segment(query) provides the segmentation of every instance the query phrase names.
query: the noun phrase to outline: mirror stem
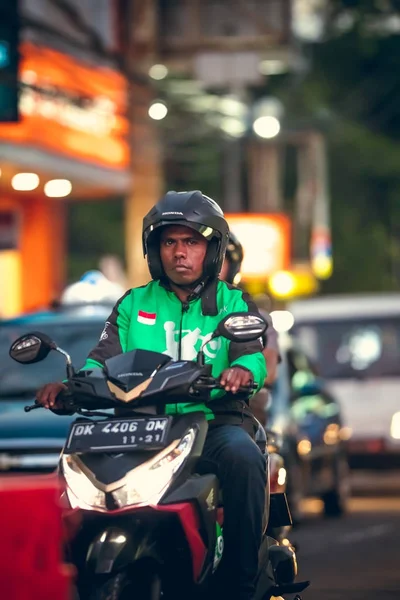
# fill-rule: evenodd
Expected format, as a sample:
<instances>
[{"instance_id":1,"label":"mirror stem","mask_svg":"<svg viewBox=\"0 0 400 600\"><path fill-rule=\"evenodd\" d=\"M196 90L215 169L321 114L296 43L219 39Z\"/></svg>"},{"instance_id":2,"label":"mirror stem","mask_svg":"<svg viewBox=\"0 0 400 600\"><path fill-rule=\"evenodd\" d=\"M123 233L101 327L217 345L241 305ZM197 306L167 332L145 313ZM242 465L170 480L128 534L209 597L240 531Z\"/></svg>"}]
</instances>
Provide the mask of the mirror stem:
<instances>
[{"instance_id":1,"label":"mirror stem","mask_svg":"<svg viewBox=\"0 0 400 600\"><path fill-rule=\"evenodd\" d=\"M219 335L218 331L214 331L214 332L210 338L202 345L199 352L197 356L197 364L202 367L205 366L205 357L203 349L209 342L218 337L219 337Z\"/></svg>"},{"instance_id":2,"label":"mirror stem","mask_svg":"<svg viewBox=\"0 0 400 600\"><path fill-rule=\"evenodd\" d=\"M76 373L75 374L75 370L72 364L67 364L66 369L68 379L74 377Z\"/></svg>"},{"instance_id":3,"label":"mirror stem","mask_svg":"<svg viewBox=\"0 0 400 600\"><path fill-rule=\"evenodd\" d=\"M203 367L205 364L205 356L203 350L201 349L198 354L197 357L197 365L201 367Z\"/></svg>"},{"instance_id":4,"label":"mirror stem","mask_svg":"<svg viewBox=\"0 0 400 600\"><path fill-rule=\"evenodd\" d=\"M66 364L67 377L69 378L73 377L76 373L74 367L73 367L70 355L61 348L57 346L54 349L59 353L63 355L66 359L67 366Z\"/></svg>"}]
</instances>

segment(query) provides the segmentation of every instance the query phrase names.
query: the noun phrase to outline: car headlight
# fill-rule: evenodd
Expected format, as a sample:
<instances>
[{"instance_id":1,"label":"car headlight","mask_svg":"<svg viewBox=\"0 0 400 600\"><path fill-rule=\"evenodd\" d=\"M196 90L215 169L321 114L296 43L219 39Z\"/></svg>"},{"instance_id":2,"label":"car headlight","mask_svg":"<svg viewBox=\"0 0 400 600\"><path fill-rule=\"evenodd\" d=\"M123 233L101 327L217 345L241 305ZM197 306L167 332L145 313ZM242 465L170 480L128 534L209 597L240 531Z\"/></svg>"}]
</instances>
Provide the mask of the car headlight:
<instances>
[{"instance_id":1,"label":"car headlight","mask_svg":"<svg viewBox=\"0 0 400 600\"><path fill-rule=\"evenodd\" d=\"M400 440L400 412L396 412L392 417L390 431L391 437L396 440Z\"/></svg>"},{"instance_id":2,"label":"car headlight","mask_svg":"<svg viewBox=\"0 0 400 600\"><path fill-rule=\"evenodd\" d=\"M62 455L62 467L63 473L67 486L67 496L72 508L93 509L106 509L106 504L105 493L97 488L88 478L86 474L82 471L70 455Z\"/></svg>"},{"instance_id":3,"label":"car headlight","mask_svg":"<svg viewBox=\"0 0 400 600\"><path fill-rule=\"evenodd\" d=\"M196 438L197 431L191 427L180 440L176 440L162 452L158 454L151 460L137 467L132 473L128 475L123 486L112 492L115 501L119 507L143 503L151 501L156 504L160 499L168 487L170 483L187 458L190 454Z\"/></svg>"}]
</instances>

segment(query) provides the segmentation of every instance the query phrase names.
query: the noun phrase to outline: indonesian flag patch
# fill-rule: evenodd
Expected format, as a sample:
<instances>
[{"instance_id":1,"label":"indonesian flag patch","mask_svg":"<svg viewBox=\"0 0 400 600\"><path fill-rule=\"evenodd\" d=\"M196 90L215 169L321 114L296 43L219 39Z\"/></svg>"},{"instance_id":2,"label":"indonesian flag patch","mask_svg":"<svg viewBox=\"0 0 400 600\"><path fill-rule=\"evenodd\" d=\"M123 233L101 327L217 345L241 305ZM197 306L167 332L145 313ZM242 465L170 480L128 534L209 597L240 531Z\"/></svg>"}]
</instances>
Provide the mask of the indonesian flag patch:
<instances>
[{"instance_id":1,"label":"indonesian flag patch","mask_svg":"<svg viewBox=\"0 0 400 600\"><path fill-rule=\"evenodd\" d=\"M155 325L156 321L156 313L150 313L140 310L138 312L137 321L143 324L150 325Z\"/></svg>"}]
</instances>

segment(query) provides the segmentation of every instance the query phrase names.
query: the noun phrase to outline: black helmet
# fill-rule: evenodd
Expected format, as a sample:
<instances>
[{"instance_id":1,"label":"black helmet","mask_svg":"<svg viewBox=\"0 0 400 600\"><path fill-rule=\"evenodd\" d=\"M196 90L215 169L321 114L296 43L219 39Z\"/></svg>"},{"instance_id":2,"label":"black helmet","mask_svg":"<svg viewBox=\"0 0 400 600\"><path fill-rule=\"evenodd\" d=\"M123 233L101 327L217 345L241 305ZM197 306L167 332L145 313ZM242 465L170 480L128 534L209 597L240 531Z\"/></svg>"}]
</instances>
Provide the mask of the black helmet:
<instances>
[{"instance_id":1,"label":"black helmet","mask_svg":"<svg viewBox=\"0 0 400 600\"><path fill-rule=\"evenodd\" d=\"M235 278L240 271L243 259L243 247L234 233L230 230L228 244L226 250L226 259L228 262L229 267L225 279L227 282L233 284Z\"/></svg>"},{"instance_id":2,"label":"black helmet","mask_svg":"<svg viewBox=\"0 0 400 600\"><path fill-rule=\"evenodd\" d=\"M204 279L215 279L220 272L224 258L229 232L229 226L219 205L200 191L181 192L169 191L149 212L143 219L142 239L144 256L146 256L151 277L155 280L162 278L164 273L160 258L159 243L159 235L161 228L170 225L181 225L192 228L202 234L209 241L203 269Z\"/></svg>"}]
</instances>

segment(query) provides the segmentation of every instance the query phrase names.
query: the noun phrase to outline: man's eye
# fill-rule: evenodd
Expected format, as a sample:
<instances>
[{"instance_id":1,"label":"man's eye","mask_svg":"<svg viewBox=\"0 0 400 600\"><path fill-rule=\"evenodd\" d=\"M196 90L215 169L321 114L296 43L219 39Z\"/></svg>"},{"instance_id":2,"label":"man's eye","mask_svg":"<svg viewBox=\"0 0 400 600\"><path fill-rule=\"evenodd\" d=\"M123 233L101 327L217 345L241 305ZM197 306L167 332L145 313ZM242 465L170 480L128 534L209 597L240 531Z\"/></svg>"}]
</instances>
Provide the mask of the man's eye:
<instances>
[{"instance_id":1,"label":"man's eye","mask_svg":"<svg viewBox=\"0 0 400 600\"><path fill-rule=\"evenodd\" d=\"M171 246L173 242L173 240L165 240L164 243L165 246Z\"/></svg>"},{"instance_id":2,"label":"man's eye","mask_svg":"<svg viewBox=\"0 0 400 600\"><path fill-rule=\"evenodd\" d=\"M188 239L188 244L191 245L195 245L197 244L197 240L195 239L190 239L189 241Z\"/></svg>"}]
</instances>

